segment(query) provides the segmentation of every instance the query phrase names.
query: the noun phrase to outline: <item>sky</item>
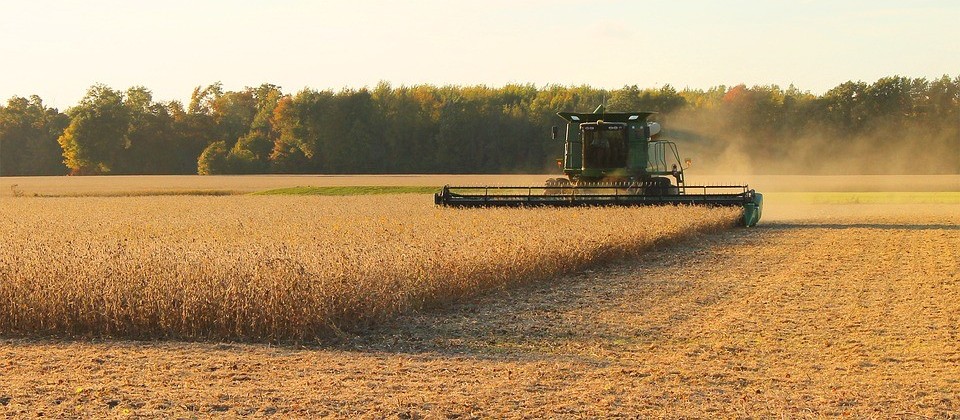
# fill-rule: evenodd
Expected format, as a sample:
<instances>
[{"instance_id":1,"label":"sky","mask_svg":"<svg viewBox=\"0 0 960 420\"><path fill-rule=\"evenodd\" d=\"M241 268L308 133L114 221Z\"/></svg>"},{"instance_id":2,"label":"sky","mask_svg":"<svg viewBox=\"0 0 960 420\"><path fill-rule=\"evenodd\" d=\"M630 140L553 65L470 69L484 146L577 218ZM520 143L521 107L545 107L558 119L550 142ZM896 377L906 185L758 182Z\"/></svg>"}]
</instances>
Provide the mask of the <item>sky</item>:
<instances>
[{"instance_id":1,"label":"sky","mask_svg":"<svg viewBox=\"0 0 960 420\"><path fill-rule=\"evenodd\" d=\"M272 82L291 94L308 87L316 90L372 87L382 80L394 85L443 84L500 86L510 83L581 85L612 89L630 85L653 89L669 84L677 88L707 88L719 85L790 85L819 94L847 80L872 82L884 76L932 77L960 75L960 1L812 0L695 0L573 1L569 0L399 1L319 1L169 0L161 2L122 0L32 0L0 3L0 99L37 94L49 105L64 109L77 103L92 84L102 83L119 90L142 85L153 91L154 99L187 101L194 87L221 81L228 91Z\"/></svg>"}]
</instances>

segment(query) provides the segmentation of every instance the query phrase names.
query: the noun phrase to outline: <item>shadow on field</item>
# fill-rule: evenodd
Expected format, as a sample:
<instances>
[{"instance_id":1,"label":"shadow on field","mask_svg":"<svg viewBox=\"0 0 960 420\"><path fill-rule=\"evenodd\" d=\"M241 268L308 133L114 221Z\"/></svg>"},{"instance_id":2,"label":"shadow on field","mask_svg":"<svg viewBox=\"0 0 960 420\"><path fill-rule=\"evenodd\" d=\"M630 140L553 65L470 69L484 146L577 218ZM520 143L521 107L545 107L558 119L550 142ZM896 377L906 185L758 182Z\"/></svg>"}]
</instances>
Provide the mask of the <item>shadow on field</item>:
<instances>
[{"instance_id":1,"label":"shadow on field","mask_svg":"<svg viewBox=\"0 0 960 420\"><path fill-rule=\"evenodd\" d=\"M607 364L611 354L640 353L671 339L683 328L686 320L735 295L736 277L749 277L752 273L724 272L731 282L708 283L697 281L703 270L710 270L713 263L724 259L739 258L744 249L763 246L774 235L793 235L797 229L832 229L933 230L958 231L960 226L947 224L865 223L795 223L771 222L752 228L737 228L720 232L693 236L651 250L639 258L610 263L550 281L487 293L469 301L401 316L391 322L355 335L333 346L341 350L352 351L418 354L429 357L458 357L533 360L574 360L582 363Z\"/></svg>"},{"instance_id":2,"label":"shadow on field","mask_svg":"<svg viewBox=\"0 0 960 420\"><path fill-rule=\"evenodd\" d=\"M354 335L331 346L340 350L366 352L422 355L426 357L461 357L485 359L535 361L567 361L602 366L615 361L614 354L641 353L673 336L688 318L729 297L731 284L706 286L695 281L696 261L710 261L725 256L718 245L744 241L758 241L762 234L757 229L735 229L721 232L697 235L651 250L639 258L609 263L550 281L490 292L469 301L400 316L393 321Z\"/></svg>"}]
</instances>

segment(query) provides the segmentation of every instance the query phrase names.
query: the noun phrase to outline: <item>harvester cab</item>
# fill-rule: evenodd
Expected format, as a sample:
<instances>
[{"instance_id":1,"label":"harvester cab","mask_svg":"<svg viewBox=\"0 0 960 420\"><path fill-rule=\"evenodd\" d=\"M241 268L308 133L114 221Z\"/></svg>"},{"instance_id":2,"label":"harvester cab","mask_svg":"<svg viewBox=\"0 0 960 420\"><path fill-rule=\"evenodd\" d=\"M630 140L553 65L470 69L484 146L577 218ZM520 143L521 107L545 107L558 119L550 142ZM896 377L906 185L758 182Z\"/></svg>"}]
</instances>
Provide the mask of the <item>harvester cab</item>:
<instances>
[{"instance_id":1,"label":"harvester cab","mask_svg":"<svg viewBox=\"0 0 960 420\"><path fill-rule=\"evenodd\" d=\"M679 205L742 206L742 225L753 226L759 221L762 209L762 195L744 185L686 185L684 177L684 166L689 166L689 158L682 164L676 143L660 138L660 123L647 121L654 112L607 112L601 104L591 113L559 112L559 116L567 122L564 134L564 157L558 161L565 177L547 179L544 186L515 187L509 186L490 186L472 187L447 185L435 195L435 203L439 205L476 207L534 205L563 206L601 205ZM560 129L555 126L552 131L554 140L558 140Z\"/></svg>"},{"instance_id":2,"label":"harvester cab","mask_svg":"<svg viewBox=\"0 0 960 420\"><path fill-rule=\"evenodd\" d=\"M654 112L626 112L608 113L601 104L593 113L562 112L557 115L566 120L564 156L561 169L571 184L588 183L630 184L640 187L666 188L668 183L680 190L683 186L683 169L675 143L659 139L661 128L659 123L646 121ZM564 183L561 179L554 183Z\"/></svg>"}]
</instances>

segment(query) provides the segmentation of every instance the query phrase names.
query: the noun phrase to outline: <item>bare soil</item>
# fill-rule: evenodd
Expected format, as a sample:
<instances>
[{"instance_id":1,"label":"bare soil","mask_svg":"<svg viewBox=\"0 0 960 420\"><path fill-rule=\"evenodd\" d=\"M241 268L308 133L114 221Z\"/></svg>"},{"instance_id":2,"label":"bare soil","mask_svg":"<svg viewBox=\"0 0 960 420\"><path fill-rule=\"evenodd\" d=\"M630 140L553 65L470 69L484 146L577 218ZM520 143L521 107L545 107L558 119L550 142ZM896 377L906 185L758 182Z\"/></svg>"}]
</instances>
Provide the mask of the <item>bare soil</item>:
<instances>
[{"instance_id":1,"label":"bare soil","mask_svg":"<svg viewBox=\"0 0 960 420\"><path fill-rule=\"evenodd\" d=\"M633 260L523 288L489 294L466 303L400 318L375 330L345 335L336 342L315 346L31 339L0 339L0 412L10 416L101 416L128 415L186 417L218 415L413 417L489 416L526 417L530 416L805 417L852 415L859 417L960 417L960 213L955 205L893 206L808 206L791 212L782 208L768 215L759 227L692 237Z\"/></svg>"}]
</instances>

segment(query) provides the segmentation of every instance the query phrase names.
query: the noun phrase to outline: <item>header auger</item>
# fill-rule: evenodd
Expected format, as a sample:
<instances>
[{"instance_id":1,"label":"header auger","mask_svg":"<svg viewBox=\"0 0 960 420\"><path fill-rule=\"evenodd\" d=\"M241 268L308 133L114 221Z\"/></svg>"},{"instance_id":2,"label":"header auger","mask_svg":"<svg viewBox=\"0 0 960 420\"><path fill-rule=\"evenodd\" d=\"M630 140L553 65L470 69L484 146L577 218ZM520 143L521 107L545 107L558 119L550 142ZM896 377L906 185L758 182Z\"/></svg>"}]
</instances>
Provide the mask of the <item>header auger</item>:
<instances>
[{"instance_id":1,"label":"header auger","mask_svg":"<svg viewBox=\"0 0 960 420\"><path fill-rule=\"evenodd\" d=\"M446 186L434 196L437 205L473 207L546 205L551 206L623 205L680 205L739 206L743 208L742 224L753 227L760 219L763 204L762 195L744 185L687 186L684 180L684 165L689 166L689 160L682 163L675 142L659 139L660 127L659 123L646 121L653 112L606 112L601 104L593 113L561 112L557 114L566 121L564 158L557 163L562 166L565 177L547 179L544 186L517 187L489 186L478 187ZM559 138L559 128L554 126L553 139Z\"/></svg>"}]
</instances>

